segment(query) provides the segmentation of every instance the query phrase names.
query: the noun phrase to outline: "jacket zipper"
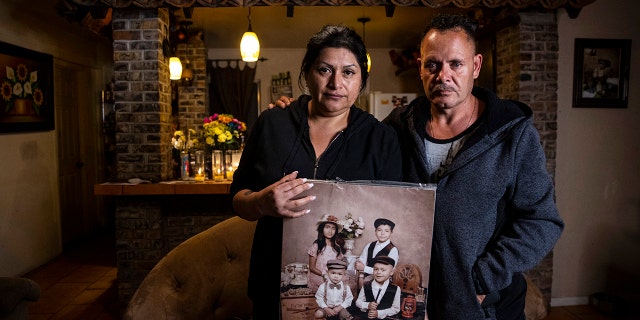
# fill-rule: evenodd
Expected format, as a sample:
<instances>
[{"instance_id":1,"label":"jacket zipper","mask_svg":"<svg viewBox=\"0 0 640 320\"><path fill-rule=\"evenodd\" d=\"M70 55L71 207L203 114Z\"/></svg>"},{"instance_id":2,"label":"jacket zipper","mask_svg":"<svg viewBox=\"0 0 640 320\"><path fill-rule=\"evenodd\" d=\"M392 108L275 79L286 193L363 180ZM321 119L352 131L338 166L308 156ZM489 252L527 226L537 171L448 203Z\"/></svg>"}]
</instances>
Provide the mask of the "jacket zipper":
<instances>
[{"instance_id":1,"label":"jacket zipper","mask_svg":"<svg viewBox=\"0 0 640 320\"><path fill-rule=\"evenodd\" d=\"M319 162L322 156L331 146L344 131L345 130L341 130L330 142L324 152L319 156L315 159L314 164L313 178L315 181L317 172L319 166Z\"/></svg>"}]
</instances>

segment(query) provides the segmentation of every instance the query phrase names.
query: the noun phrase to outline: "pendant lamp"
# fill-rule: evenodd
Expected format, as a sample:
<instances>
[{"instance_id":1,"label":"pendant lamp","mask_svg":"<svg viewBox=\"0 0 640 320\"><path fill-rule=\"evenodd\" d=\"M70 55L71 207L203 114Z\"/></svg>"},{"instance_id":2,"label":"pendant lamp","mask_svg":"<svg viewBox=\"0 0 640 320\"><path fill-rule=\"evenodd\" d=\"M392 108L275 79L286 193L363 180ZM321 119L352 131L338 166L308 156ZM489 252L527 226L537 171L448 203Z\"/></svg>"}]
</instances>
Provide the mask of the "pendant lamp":
<instances>
[{"instance_id":1,"label":"pendant lamp","mask_svg":"<svg viewBox=\"0 0 640 320\"><path fill-rule=\"evenodd\" d=\"M249 11L248 20L249 24L247 33L245 32L241 40L240 48L242 60L246 62L253 62L258 61L260 52L260 46L258 38L256 34L252 31L251 20L251 7L249 7Z\"/></svg>"},{"instance_id":2,"label":"pendant lamp","mask_svg":"<svg viewBox=\"0 0 640 320\"><path fill-rule=\"evenodd\" d=\"M365 23L370 21L371 19L368 17L360 17L362 18L358 18L358 21L362 23L363 27L363 34L362 39L364 44L366 42L365 27ZM370 72L371 68L371 58L369 53L367 51L366 55L367 59L367 72Z\"/></svg>"}]
</instances>

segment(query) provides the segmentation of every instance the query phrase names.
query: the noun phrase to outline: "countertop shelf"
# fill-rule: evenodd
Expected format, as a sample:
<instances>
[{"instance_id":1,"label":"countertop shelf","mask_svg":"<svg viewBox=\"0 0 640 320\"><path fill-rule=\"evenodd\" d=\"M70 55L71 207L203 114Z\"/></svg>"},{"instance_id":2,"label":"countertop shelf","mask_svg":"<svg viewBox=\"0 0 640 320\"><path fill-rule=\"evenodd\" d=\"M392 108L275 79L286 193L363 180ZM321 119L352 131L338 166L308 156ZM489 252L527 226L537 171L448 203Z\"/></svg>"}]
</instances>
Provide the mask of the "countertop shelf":
<instances>
[{"instance_id":1,"label":"countertop shelf","mask_svg":"<svg viewBox=\"0 0 640 320\"><path fill-rule=\"evenodd\" d=\"M223 181L219 182L209 181L202 182L186 181L169 181L157 183L142 183L138 184L126 183L104 183L94 185L94 195L109 196L144 195L176 195L199 194L229 194L231 181Z\"/></svg>"}]
</instances>

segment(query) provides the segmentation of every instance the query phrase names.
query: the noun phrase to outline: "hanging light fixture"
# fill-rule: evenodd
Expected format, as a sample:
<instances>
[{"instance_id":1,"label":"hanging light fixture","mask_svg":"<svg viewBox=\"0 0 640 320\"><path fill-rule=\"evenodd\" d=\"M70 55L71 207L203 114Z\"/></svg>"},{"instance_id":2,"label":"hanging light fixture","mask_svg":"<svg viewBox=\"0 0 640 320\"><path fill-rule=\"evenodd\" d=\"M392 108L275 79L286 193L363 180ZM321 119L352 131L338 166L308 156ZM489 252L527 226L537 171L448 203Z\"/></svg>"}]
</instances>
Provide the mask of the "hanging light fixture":
<instances>
[{"instance_id":1,"label":"hanging light fixture","mask_svg":"<svg viewBox=\"0 0 640 320\"><path fill-rule=\"evenodd\" d=\"M251 20L251 7L249 7L249 11L248 20L249 24L247 33L245 32L241 40L240 48L242 60L246 62L253 62L258 61L260 52L260 46L258 38L256 34L252 31Z\"/></svg>"},{"instance_id":2,"label":"hanging light fixture","mask_svg":"<svg viewBox=\"0 0 640 320\"><path fill-rule=\"evenodd\" d=\"M182 65L180 59L176 56L172 56L174 57L170 57L169 62L170 76L170 80L179 80L181 79L182 71Z\"/></svg>"},{"instance_id":3,"label":"hanging light fixture","mask_svg":"<svg viewBox=\"0 0 640 320\"><path fill-rule=\"evenodd\" d=\"M362 40L363 38L363 43L366 42L365 27L366 22L369 22L371 19L368 17L360 17L362 18L358 18L358 21L362 23L363 27L363 33ZM371 68L371 59L370 55L367 50L366 57L367 55L367 72L370 72Z\"/></svg>"}]
</instances>

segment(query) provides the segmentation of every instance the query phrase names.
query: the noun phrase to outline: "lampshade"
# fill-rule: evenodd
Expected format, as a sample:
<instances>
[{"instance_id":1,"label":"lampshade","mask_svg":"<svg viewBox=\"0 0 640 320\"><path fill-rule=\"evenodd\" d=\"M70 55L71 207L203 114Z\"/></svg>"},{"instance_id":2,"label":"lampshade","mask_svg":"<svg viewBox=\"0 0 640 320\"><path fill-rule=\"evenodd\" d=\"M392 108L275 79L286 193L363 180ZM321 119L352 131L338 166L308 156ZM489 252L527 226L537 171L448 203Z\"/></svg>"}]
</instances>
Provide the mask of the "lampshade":
<instances>
[{"instance_id":1,"label":"lampshade","mask_svg":"<svg viewBox=\"0 0 640 320\"><path fill-rule=\"evenodd\" d=\"M250 62L256 62L259 58L260 50L260 46L259 41L256 34L250 30L245 32L242 38L240 46L241 56L243 61Z\"/></svg>"},{"instance_id":2,"label":"lampshade","mask_svg":"<svg viewBox=\"0 0 640 320\"><path fill-rule=\"evenodd\" d=\"M358 18L358 21L362 23L363 27L363 33L362 38L364 44L366 42L365 37L366 39L365 24L371 20L369 17L360 17L362 18ZM367 59L367 72L370 72L371 68L371 58L369 53L367 51L366 55Z\"/></svg>"},{"instance_id":3,"label":"lampshade","mask_svg":"<svg viewBox=\"0 0 640 320\"><path fill-rule=\"evenodd\" d=\"M243 61L248 62L253 62L258 61L260 52L260 46L258 38L256 34L252 31L251 22L251 7L249 7L248 23L249 21L248 31L243 34L240 45L241 56Z\"/></svg>"},{"instance_id":4,"label":"lampshade","mask_svg":"<svg viewBox=\"0 0 640 320\"><path fill-rule=\"evenodd\" d=\"M169 61L170 76L170 80L179 80L181 79L182 69L182 65L180 59L177 57L171 57Z\"/></svg>"}]
</instances>

